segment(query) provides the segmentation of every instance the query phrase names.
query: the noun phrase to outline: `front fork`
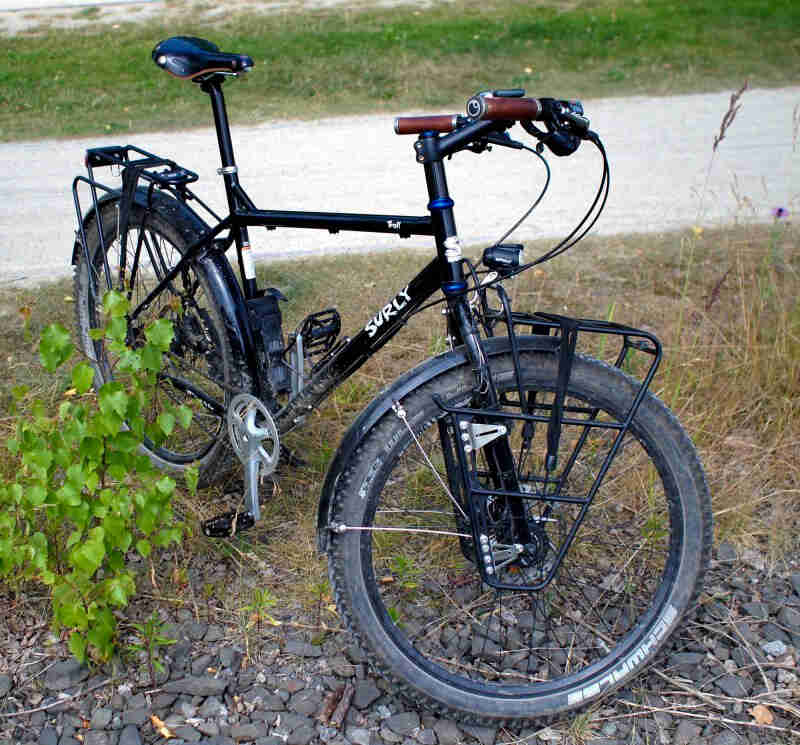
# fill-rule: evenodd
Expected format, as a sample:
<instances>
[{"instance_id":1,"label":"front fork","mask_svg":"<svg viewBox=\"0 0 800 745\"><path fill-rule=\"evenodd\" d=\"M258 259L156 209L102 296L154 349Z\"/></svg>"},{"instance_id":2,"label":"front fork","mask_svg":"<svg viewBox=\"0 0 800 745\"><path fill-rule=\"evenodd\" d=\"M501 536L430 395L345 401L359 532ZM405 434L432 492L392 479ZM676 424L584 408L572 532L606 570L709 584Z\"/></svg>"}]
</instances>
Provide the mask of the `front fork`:
<instances>
[{"instance_id":1,"label":"front fork","mask_svg":"<svg viewBox=\"0 0 800 745\"><path fill-rule=\"evenodd\" d=\"M475 409L497 409L499 400L480 338L467 298L460 243L457 235L453 210L454 203L449 194L443 163L436 155L434 133L424 133L417 142L418 161L422 155L429 195L429 205L441 270L442 291L447 299L447 315L448 335L455 346L464 345L471 363L475 383L471 405ZM497 490L520 493L520 487L508 433L484 445L482 449L492 485ZM513 542L525 545L531 543L531 534L523 499L506 497L511 518ZM460 486L460 475L454 463L446 463L449 481L454 494L462 494L466 497L477 484ZM440 423L443 450L448 453L449 439L444 418ZM456 447L463 447L456 432ZM486 423L476 417L476 423Z\"/></svg>"}]
</instances>

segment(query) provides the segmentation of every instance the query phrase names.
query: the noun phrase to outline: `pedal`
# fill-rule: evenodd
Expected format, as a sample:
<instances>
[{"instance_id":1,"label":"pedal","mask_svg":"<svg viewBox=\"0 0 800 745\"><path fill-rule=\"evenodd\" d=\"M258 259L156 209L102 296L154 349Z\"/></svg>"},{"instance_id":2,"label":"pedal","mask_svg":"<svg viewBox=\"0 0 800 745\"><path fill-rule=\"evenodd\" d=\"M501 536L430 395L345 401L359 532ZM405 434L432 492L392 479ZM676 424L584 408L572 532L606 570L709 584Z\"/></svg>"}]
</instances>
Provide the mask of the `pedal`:
<instances>
[{"instance_id":1,"label":"pedal","mask_svg":"<svg viewBox=\"0 0 800 745\"><path fill-rule=\"evenodd\" d=\"M296 334L302 336L304 356L308 357L316 354L328 352L332 347L341 330L341 316L334 307L308 315L303 321Z\"/></svg>"},{"instance_id":2,"label":"pedal","mask_svg":"<svg viewBox=\"0 0 800 745\"><path fill-rule=\"evenodd\" d=\"M206 537L219 538L232 537L235 535L252 527L256 523L253 515L248 512L238 512L234 510L206 520L201 523L201 530Z\"/></svg>"}]
</instances>

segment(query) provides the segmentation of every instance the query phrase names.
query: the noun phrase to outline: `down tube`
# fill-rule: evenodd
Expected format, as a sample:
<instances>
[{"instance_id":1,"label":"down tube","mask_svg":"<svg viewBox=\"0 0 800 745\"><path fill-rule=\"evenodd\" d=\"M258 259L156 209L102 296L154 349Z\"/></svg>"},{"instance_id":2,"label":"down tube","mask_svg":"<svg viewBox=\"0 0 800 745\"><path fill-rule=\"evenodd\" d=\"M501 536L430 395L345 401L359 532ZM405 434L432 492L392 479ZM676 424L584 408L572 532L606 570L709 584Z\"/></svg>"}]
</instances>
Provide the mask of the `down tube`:
<instances>
[{"instance_id":1,"label":"down tube","mask_svg":"<svg viewBox=\"0 0 800 745\"><path fill-rule=\"evenodd\" d=\"M374 354L379 350L401 329L412 314L441 287L440 263L438 258L431 261L411 282L401 289L369 318L361 330L351 339L342 348L277 415L277 423L280 431L285 432L299 424L308 412L316 407L341 383L356 371Z\"/></svg>"}]
</instances>

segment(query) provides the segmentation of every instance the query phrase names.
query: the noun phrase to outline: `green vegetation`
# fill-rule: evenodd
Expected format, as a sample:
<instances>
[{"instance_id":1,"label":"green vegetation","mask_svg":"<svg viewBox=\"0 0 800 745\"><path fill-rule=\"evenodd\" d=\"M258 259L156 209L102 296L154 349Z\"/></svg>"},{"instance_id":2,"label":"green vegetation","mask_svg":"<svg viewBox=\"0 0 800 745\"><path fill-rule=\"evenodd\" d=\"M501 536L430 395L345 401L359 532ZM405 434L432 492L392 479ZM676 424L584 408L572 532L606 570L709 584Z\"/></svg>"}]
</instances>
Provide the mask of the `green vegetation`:
<instances>
[{"instance_id":1,"label":"green vegetation","mask_svg":"<svg viewBox=\"0 0 800 745\"><path fill-rule=\"evenodd\" d=\"M604 0L575 7L550 0L536 4L499 0L481 3L463 0L423 9L407 6L377 10L340 9L256 15L233 15L224 20L187 22L188 9L169 26L148 22L112 28L98 19L89 30L43 30L5 39L0 76L0 140L49 136L71 136L210 125L208 101L197 89L156 69L149 54L158 40L179 33L211 38L224 50L247 52L257 64L247 79L228 86L233 120L241 124L273 117L311 117L335 113L409 109L459 110L470 93L489 87L520 85L535 94L586 97L638 93L661 94L738 86L745 77L762 86L796 83L800 77L800 5L792 0L738 0L735 4L701 0L616 3Z\"/></svg>"},{"instance_id":2,"label":"green vegetation","mask_svg":"<svg viewBox=\"0 0 800 745\"><path fill-rule=\"evenodd\" d=\"M136 577L129 565L129 552L147 560L155 547L164 547L183 538L182 526L174 524L171 501L177 483L159 472L138 449L145 436L158 444L177 426L188 427L192 412L184 406L165 409L154 424L145 423L163 353L168 349L173 335L171 323L162 318L146 330L146 341L135 350L125 346L128 303L120 293L107 293L103 305L109 324L98 336L119 356L116 379L91 392L95 374L87 362L78 362L68 375L72 386L56 409L38 399L27 401L27 385L15 386L11 394L28 413L16 418L15 434L7 439L6 448L14 462L5 479L0 474L0 577L13 587L32 580L49 588L54 629L69 633L69 650L79 659L109 660L117 645L115 609L125 608L136 591ZM42 365L53 374L70 359L74 351L69 332L59 324L51 324L42 332L39 354ZM157 646L164 644L153 621L139 631L145 638L151 677L155 678Z\"/></svg>"}]
</instances>

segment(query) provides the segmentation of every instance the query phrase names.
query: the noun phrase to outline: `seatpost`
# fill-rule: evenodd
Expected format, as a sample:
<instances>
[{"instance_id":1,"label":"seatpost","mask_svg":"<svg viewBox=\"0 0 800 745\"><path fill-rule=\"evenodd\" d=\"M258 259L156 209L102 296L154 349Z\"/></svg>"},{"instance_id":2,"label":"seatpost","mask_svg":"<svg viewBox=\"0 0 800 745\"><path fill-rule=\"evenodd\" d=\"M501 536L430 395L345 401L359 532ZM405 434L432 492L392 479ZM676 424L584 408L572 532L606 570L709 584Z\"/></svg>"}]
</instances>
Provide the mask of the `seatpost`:
<instances>
[{"instance_id":1,"label":"seatpost","mask_svg":"<svg viewBox=\"0 0 800 745\"><path fill-rule=\"evenodd\" d=\"M222 86L224 78L220 75L215 75L204 81L201 85L202 90L210 96L222 166L219 172L223 177L230 212L235 213L240 207L235 191L239 187L238 172L234 157L233 146ZM234 238L236 243L239 266L246 298L256 297L258 292L253 262L249 254L250 248L249 235L246 226L241 226L235 231Z\"/></svg>"}]
</instances>

